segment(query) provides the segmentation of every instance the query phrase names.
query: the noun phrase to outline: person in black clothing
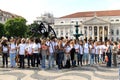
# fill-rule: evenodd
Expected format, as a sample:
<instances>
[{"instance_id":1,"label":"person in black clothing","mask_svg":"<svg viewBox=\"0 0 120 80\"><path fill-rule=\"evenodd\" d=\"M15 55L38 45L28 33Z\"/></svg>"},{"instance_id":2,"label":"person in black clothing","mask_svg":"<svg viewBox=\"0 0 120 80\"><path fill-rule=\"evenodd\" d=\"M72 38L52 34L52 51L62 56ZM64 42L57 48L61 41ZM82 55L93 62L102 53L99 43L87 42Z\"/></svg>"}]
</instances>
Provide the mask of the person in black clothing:
<instances>
[{"instance_id":1,"label":"person in black clothing","mask_svg":"<svg viewBox=\"0 0 120 80\"><path fill-rule=\"evenodd\" d=\"M108 57L107 67L111 67L112 62L111 58L112 54L112 46L110 45L110 41L107 42L106 54Z\"/></svg>"},{"instance_id":2,"label":"person in black clothing","mask_svg":"<svg viewBox=\"0 0 120 80\"><path fill-rule=\"evenodd\" d=\"M7 40L3 40L1 47L2 45L2 55L3 67L5 67L5 63L7 68L8 66L8 51L9 51L8 47Z\"/></svg>"}]
</instances>

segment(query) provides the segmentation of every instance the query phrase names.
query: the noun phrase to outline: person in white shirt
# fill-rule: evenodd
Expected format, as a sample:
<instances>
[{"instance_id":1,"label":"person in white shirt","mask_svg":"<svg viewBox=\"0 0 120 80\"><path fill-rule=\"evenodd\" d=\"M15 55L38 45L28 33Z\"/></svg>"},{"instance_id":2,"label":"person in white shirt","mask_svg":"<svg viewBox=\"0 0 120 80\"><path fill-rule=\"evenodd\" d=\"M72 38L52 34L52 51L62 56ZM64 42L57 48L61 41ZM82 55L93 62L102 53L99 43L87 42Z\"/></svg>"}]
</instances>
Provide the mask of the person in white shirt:
<instances>
[{"instance_id":1,"label":"person in white shirt","mask_svg":"<svg viewBox=\"0 0 120 80\"><path fill-rule=\"evenodd\" d=\"M26 46L24 37L23 39L22 37L21 42L18 46L19 54L18 52L20 60L20 64L19 68L25 68L24 64L25 64L24 60L25 52L25 48Z\"/></svg>"},{"instance_id":2,"label":"person in white shirt","mask_svg":"<svg viewBox=\"0 0 120 80\"><path fill-rule=\"evenodd\" d=\"M103 63L103 53L105 49L105 47L102 43L101 41L99 47L100 48L99 59L99 63Z\"/></svg>"},{"instance_id":3,"label":"person in white shirt","mask_svg":"<svg viewBox=\"0 0 120 80\"><path fill-rule=\"evenodd\" d=\"M92 66L94 63L95 49L95 47L94 42L91 42L90 47L90 65Z\"/></svg>"},{"instance_id":4,"label":"person in white shirt","mask_svg":"<svg viewBox=\"0 0 120 80\"><path fill-rule=\"evenodd\" d=\"M36 65L37 68L39 64L40 66L40 61L39 56L41 45L39 41L39 39L35 39L35 40L32 47L33 53L33 67L35 67L35 62L37 62Z\"/></svg>"},{"instance_id":5,"label":"person in white shirt","mask_svg":"<svg viewBox=\"0 0 120 80\"><path fill-rule=\"evenodd\" d=\"M76 63L78 60L79 47L79 45L78 40L74 40L74 46L75 50L74 57L74 65L72 66L76 67L77 66Z\"/></svg>"},{"instance_id":6,"label":"person in white shirt","mask_svg":"<svg viewBox=\"0 0 120 80\"><path fill-rule=\"evenodd\" d=\"M17 48L14 38L11 38L10 40L9 49L10 61L11 68L15 67L16 65L15 57L16 57Z\"/></svg>"},{"instance_id":7,"label":"person in white shirt","mask_svg":"<svg viewBox=\"0 0 120 80\"><path fill-rule=\"evenodd\" d=\"M32 39L28 39L26 42L26 49L25 47L27 59L28 68L30 68L30 66L33 66L33 50L32 52L33 40Z\"/></svg>"},{"instance_id":8,"label":"person in white shirt","mask_svg":"<svg viewBox=\"0 0 120 80\"><path fill-rule=\"evenodd\" d=\"M83 42L84 41L80 40L79 44L80 42L79 47L78 60L78 66L80 61L80 63L81 67L83 64L82 65L83 59L82 61L84 50Z\"/></svg>"},{"instance_id":9,"label":"person in white shirt","mask_svg":"<svg viewBox=\"0 0 120 80\"><path fill-rule=\"evenodd\" d=\"M47 47L48 45L48 53L49 51L48 58L49 61L48 62L49 69L50 68L54 67L54 61L55 49L55 45L56 47L54 40L55 39L51 39L48 43Z\"/></svg>"},{"instance_id":10,"label":"person in white shirt","mask_svg":"<svg viewBox=\"0 0 120 80\"><path fill-rule=\"evenodd\" d=\"M70 57L71 49L72 49L70 45L70 41L68 41L65 45L65 63L64 67L66 68L70 68Z\"/></svg>"},{"instance_id":11,"label":"person in white shirt","mask_svg":"<svg viewBox=\"0 0 120 80\"><path fill-rule=\"evenodd\" d=\"M99 55L100 51L99 42L95 42L95 62L96 64L99 63Z\"/></svg>"},{"instance_id":12,"label":"person in white shirt","mask_svg":"<svg viewBox=\"0 0 120 80\"><path fill-rule=\"evenodd\" d=\"M84 48L83 61L85 65L85 62L87 66L88 64L89 57L89 53L90 47L89 49L89 44L86 39L85 41L84 39Z\"/></svg>"}]
</instances>

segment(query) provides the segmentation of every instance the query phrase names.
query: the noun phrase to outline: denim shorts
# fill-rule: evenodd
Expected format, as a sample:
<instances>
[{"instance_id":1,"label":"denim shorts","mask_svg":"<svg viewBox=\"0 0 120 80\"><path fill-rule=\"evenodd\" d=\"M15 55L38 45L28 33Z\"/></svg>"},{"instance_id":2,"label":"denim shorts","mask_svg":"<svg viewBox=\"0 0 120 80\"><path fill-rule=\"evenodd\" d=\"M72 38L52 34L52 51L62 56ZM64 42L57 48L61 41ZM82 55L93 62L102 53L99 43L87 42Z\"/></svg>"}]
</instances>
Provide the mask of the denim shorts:
<instances>
[{"instance_id":1,"label":"denim shorts","mask_svg":"<svg viewBox=\"0 0 120 80\"><path fill-rule=\"evenodd\" d=\"M89 59L89 54L88 53L84 53L83 56L83 60L89 60L88 57Z\"/></svg>"}]
</instances>

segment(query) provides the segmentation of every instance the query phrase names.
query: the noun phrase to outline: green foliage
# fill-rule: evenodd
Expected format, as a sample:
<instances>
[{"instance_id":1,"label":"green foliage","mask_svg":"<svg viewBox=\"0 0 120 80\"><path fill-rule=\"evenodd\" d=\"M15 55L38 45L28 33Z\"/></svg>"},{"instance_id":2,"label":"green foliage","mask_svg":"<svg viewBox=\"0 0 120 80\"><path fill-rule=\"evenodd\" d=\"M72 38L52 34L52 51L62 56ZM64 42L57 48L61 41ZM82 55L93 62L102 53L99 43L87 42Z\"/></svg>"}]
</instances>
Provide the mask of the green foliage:
<instances>
[{"instance_id":1,"label":"green foliage","mask_svg":"<svg viewBox=\"0 0 120 80\"><path fill-rule=\"evenodd\" d=\"M0 38L5 35L4 24L0 23Z\"/></svg>"},{"instance_id":2,"label":"green foliage","mask_svg":"<svg viewBox=\"0 0 120 80\"><path fill-rule=\"evenodd\" d=\"M19 37L25 37L26 29L27 31L26 20L24 18L20 17L17 18L9 19L5 24L6 35L9 36L13 36L16 37L14 36Z\"/></svg>"},{"instance_id":3,"label":"green foliage","mask_svg":"<svg viewBox=\"0 0 120 80\"><path fill-rule=\"evenodd\" d=\"M36 22L33 23L29 25L28 24L27 32L27 36L30 37L40 37L41 35L35 31L39 31L37 30L39 26L40 25ZM33 30L34 28L35 32L34 34Z\"/></svg>"}]
</instances>

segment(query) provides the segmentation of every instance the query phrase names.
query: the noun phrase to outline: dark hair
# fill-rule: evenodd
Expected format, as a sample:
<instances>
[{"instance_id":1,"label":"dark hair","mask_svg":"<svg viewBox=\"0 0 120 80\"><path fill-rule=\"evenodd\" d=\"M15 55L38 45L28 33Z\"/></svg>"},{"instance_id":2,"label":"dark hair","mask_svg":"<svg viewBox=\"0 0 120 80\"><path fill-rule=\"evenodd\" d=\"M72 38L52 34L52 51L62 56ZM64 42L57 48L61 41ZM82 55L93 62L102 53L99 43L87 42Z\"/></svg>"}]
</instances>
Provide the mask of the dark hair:
<instances>
[{"instance_id":1,"label":"dark hair","mask_svg":"<svg viewBox=\"0 0 120 80\"><path fill-rule=\"evenodd\" d=\"M114 44L117 45L118 44L115 40Z\"/></svg>"},{"instance_id":2,"label":"dark hair","mask_svg":"<svg viewBox=\"0 0 120 80\"><path fill-rule=\"evenodd\" d=\"M37 37L35 40L36 45L37 44L41 42L40 41Z\"/></svg>"}]
</instances>

